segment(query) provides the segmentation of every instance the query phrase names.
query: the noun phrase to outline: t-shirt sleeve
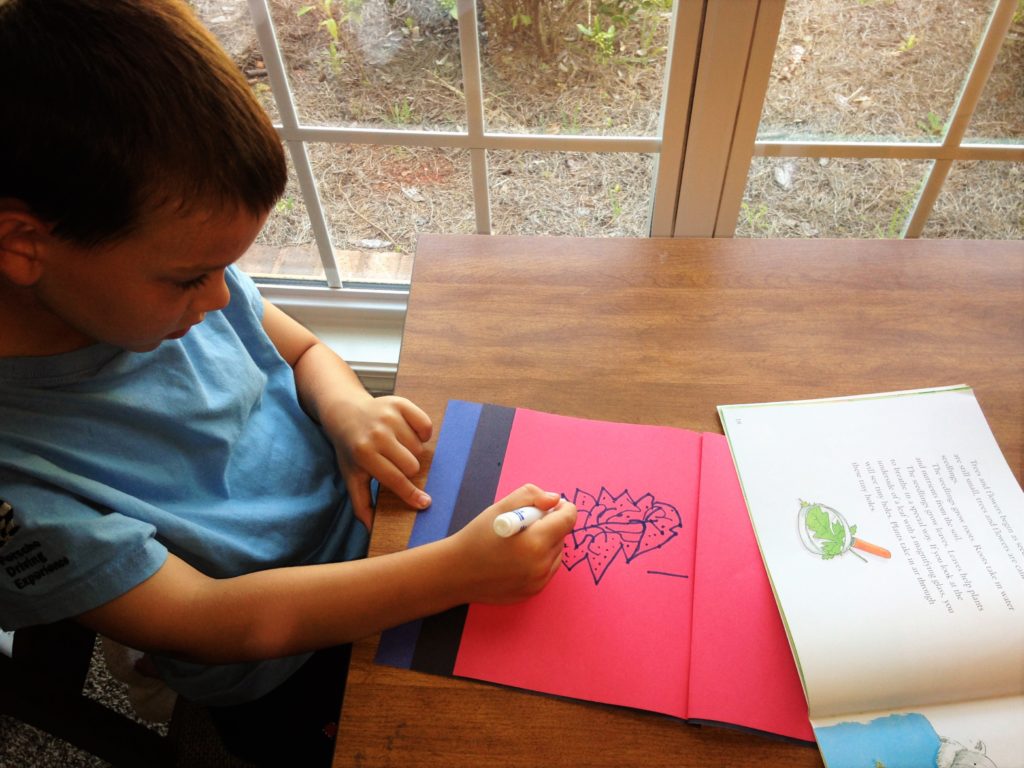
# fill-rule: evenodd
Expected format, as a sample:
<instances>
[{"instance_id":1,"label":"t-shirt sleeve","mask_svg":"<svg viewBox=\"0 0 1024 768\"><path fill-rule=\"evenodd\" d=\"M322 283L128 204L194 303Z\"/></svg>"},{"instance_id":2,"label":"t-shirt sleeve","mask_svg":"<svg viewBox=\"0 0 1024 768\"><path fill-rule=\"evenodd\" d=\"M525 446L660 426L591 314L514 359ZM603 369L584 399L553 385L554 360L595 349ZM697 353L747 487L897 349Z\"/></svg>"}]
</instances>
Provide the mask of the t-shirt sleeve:
<instances>
[{"instance_id":1,"label":"t-shirt sleeve","mask_svg":"<svg viewBox=\"0 0 1024 768\"><path fill-rule=\"evenodd\" d=\"M123 594L153 575L166 561L167 549L155 539L155 528L150 524L95 507L84 500L9 469L0 468L0 627L11 629L68 618L101 605Z\"/></svg>"}]
</instances>

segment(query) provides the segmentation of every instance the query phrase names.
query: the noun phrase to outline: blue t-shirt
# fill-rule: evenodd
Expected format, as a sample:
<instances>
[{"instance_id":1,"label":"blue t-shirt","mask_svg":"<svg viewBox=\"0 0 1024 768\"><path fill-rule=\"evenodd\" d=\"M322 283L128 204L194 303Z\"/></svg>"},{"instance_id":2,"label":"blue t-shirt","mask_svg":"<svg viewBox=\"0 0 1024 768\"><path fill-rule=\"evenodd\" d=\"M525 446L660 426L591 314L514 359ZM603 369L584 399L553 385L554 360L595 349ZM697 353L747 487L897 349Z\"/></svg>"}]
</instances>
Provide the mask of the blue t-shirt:
<instances>
[{"instance_id":1,"label":"blue t-shirt","mask_svg":"<svg viewBox=\"0 0 1024 768\"><path fill-rule=\"evenodd\" d=\"M293 373L262 329L262 300L249 277L232 268L226 273L232 299L224 311L212 312L183 338L163 342L152 352L136 353L100 344L57 356L0 359L0 627L10 629L72 617L116 598L157 572L170 551L208 576L222 578L275 567L347 560L365 555L368 532L353 516L330 442L298 404ZM279 685L308 657L304 655L254 663L207 666L156 657L167 683L191 699L214 705L252 700Z\"/></svg>"}]
</instances>

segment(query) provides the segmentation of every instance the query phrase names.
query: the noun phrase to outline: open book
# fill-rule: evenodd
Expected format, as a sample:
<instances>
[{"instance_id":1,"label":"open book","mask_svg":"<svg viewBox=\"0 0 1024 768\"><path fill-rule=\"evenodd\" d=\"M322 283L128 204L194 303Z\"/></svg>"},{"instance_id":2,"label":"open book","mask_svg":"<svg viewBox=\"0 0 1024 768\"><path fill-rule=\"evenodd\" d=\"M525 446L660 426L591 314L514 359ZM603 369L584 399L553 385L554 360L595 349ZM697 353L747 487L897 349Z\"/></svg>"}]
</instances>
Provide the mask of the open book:
<instances>
[{"instance_id":1,"label":"open book","mask_svg":"<svg viewBox=\"0 0 1024 768\"><path fill-rule=\"evenodd\" d=\"M799 668L818 744L828 768L966 766L1010 768L1024 765L1024 495L999 449L971 389L963 386L859 397L782 403L723 406L719 409L761 550Z\"/></svg>"},{"instance_id":2,"label":"open book","mask_svg":"<svg viewBox=\"0 0 1024 768\"><path fill-rule=\"evenodd\" d=\"M512 606L470 605L383 634L377 662L434 673L461 676L562 696L653 711L691 721L723 723L809 741L813 738L800 682L756 544L724 436L665 427L605 422L453 400L446 411L427 485L433 507L417 516L409 546L441 538L526 481L563 494L580 509L576 529L566 540L562 566L541 594Z\"/></svg>"}]
</instances>

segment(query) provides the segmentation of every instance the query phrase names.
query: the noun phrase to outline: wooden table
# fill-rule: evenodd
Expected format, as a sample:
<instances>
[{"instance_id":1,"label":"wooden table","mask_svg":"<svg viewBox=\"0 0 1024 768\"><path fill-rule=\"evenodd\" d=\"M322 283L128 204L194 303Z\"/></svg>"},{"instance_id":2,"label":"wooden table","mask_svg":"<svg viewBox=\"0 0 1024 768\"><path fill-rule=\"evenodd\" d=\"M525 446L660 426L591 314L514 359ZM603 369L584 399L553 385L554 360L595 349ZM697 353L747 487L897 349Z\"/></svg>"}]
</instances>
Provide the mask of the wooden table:
<instances>
[{"instance_id":1,"label":"wooden table","mask_svg":"<svg viewBox=\"0 0 1024 768\"><path fill-rule=\"evenodd\" d=\"M971 385L1019 482L1024 442L1024 245L1020 242L908 240L577 239L464 235L420 237L395 392L418 402L435 420L436 436L447 399L467 399L597 419L668 425L720 433L717 404L813 398L964 383ZM723 728L694 726L654 714L567 700L490 685L373 665L377 637L355 646L334 766L617 766L822 766L816 748ZM404 549L415 516L386 492L379 506L370 554Z\"/></svg>"}]
</instances>

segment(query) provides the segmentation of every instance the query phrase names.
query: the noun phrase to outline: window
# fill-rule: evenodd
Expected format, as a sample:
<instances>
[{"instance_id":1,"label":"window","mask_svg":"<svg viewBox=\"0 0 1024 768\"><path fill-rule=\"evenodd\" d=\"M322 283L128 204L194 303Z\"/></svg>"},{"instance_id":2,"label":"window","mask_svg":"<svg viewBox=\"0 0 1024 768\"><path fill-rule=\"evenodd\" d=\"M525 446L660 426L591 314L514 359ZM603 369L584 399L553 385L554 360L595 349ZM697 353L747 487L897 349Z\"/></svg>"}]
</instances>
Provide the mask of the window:
<instances>
[{"instance_id":1,"label":"window","mask_svg":"<svg viewBox=\"0 0 1024 768\"><path fill-rule=\"evenodd\" d=\"M580 0L457 0L248 0L248 14L227 12L229 1L210 2L216 12L206 20L241 64L277 125L289 150L293 181L246 264L251 271L269 276L319 279L332 288L408 284L417 231L643 236L650 232L651 191L657 182L662 106L666 94L687 104L702 4L689 2L674 15L671 0L634 0L599 3ZM682 63L667 77L673 29ZM231 51L226 33L249 27ZM678 172L670 168L661 182L674 187ZM672 118L685 122L685 109Z\"/></svg>"},{"instance_id":2,"label":"window","mask_svg":"<svg viewBox=\"0 0 1024 768\"><path fill-rule=\"evenodd\" d=\"M770 77L753 147L736 153L727 184L733 196L724 200L715 235L823 237L943 237L1016 239L1024 236L1024 4L1018 0L960 0L946 3L867 0L831 4L827 12L810 0L790 0L786 5L774 50Z\"/></svg>"},{"instance_id":3,"label":"window","mask_svg":"<svg viewBox=\"0 0 1024 768\"><path fill-rule=\"evenodd\" d=\"M372 388L387 389L394 372L416 232L619 236L1022 237L1024 217L1024 0L675 0L246 0L191 0L243 70L277 125L289 153L292 181L243 266L264 279L264 293L336 344Z\"/></svg>"}]
</instances>

